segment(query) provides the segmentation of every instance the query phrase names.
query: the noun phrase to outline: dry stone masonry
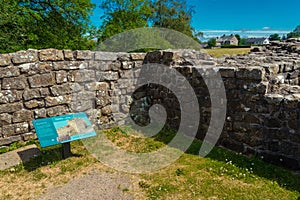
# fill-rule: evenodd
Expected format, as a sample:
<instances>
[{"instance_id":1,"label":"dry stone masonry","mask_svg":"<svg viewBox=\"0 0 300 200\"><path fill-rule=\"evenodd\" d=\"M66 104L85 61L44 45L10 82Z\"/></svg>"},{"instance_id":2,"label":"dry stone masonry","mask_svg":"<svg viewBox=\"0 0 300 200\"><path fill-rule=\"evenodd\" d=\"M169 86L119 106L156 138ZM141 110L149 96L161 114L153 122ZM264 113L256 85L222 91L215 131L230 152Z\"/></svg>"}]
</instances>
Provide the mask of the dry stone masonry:
<instances>
[{"instance_id":1,"label":"dry stone masonry","mask_svg":"<svg viewBox=\"0 0 300 200\"><path fill-rule=\"evenodd\" d=\"M200 65L205 72L210 69L219 70L225 86L227 99L227 116L221 137L218 144L235 151L250 155L257 155L269 162L294 169L300 169L300 124L299 117L300 83L299 79L300 59L300 39L293 39L286 42L274 42L264 47L255 47L248 55L226 56L213 60L208 54L187 50L177 50L155 51L147 54L139 53L119 53L63 50L50 49L21 51L14 53L0 55L0 146L8 145L15 141L36 139L31 119L55 116L73 112L83 111L88 113L94 125L106 128L123 122L125 114L130 112L136 123L147 124L149 107L154 104L160 104L165 107L168 115L167 125L177 130L180 121L181 110L178 99L168 88L155 84L148 84L133 92L132 83L137 82L144 63L159 63L174 68L185 77L193 88L197 96L200 108L200 124L197 137L203 139L209 126L211 114L211 99L206 84L196 69ZM167 79L167 75L161 77Z\"/></svg>"}]
</instances>

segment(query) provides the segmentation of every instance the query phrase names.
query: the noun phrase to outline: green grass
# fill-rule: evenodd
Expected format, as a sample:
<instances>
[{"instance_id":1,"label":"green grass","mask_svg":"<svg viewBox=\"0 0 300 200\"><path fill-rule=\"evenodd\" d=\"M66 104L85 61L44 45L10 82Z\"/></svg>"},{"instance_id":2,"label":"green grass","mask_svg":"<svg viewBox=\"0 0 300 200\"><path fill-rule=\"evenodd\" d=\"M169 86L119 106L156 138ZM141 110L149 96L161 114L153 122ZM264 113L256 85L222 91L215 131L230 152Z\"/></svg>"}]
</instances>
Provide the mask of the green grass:
<instances>
[{"instance_id":1,"label":"green grass","mask_svg":"<svg viewBox=\"0 0 300 200\"><path fill-rule=\"evenodd\" d=\"M137 185L140 191L131 191L127 188L120 188L125 192L136 192L146 195L140 199L294 199L298 199L300 195L300 178L291 172L275 166L267 164L256 158L250 158L219 148L214 148L212 152L205 158L199 158L198 153L201 145L200 141L195 140L188 150L174 163L158 171L153 172L149 174L139 174L134 176L138 178ZM68 182L81 174L85 174L94 169L108 171L114 171L106 167L90 155L81 142L77 141L71 143L74 156L64 160L61 157L61 150L59 146L43 149L43 154L22 165L0 172L0 199L33 199L50 187ZM156 150L166 145L174 136L175 132L171 130L165 129L154 137L150 138L138 137L142 134L128 128L126 129L114 128L103 132L113 143L121 148L136 152L148 152Z\"/></svg>"},{"instance_id":2,"label":"green grass","mask_svg":"<svg viewBox=\"0 0 300 200\"><path fill-rule=\"evenodd\" d=\"M139 182L139 186L145 191L149 199L197 199L201 198L232 199L297 199L300 195L300 181L299 177L284 169L265 163L257 158L249 158L233 152L219 148L214 148L212 152L205 158L200 158L198 155L201 145L201 141L195 140L185 154L173 164L154 173L141 175L142 180ZM130 134L130 129L127 133L120 129L116 128L104 133L118 146L135 152L148 152L162 147L173 138L174 134L171 130L165 129L156 136L151 138L140 138L129 136L137 134ZM134 144L129 146L127 144Z\"/></svg>"},{"instance_id":3,"label":"green grass","mask_svg":"<svg viewBox=\"0 0 300 200\"><path fill-rule=\"evenodd\" d=\"M209 53L207 54L209 54L214 57L218 57L217 58L225 55L225 54L229 55L246 54L250 52L250 48L217 48L215 49L206 49L202 51Z\"/></svg>"},{"instance_id":4,"label":"green grass","mask_svg":"<svg viewBox=\"0 0 300 200\"><path fill-rule=\"evenodd\" d=\"M33 144L34 144L38 145L38 141L34 140L31 140L26 142L20 141L18 141L13 143L7 147L4 147L0 148L0 154L1 154L11 151L18 149L22 147L27 146Z\"/></svg>"}]
</instances>

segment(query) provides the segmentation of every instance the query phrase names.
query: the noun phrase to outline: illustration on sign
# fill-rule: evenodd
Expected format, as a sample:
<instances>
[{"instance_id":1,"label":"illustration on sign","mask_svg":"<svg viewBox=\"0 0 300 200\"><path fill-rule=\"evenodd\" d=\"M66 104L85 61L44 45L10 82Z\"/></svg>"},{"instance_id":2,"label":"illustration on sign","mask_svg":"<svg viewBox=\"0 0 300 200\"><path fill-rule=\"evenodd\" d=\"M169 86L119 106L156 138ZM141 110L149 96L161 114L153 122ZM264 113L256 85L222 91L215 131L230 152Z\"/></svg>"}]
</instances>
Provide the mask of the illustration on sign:
<instances>
[{"instance_id":1,"label":"illustration on sign","mask_svg":"<svg viewBox=\"0 0 300 200\"><path fill-rule=\"evenodd\" d=\"M90 121L85 113L77 113L75 114L71 114L49 118L40 119L36 120L33 120L33 124L35 128L38 138L42 147L45 147L54 145L73 141L94 136L97 136Z\"/></svg>"}]
</instances>

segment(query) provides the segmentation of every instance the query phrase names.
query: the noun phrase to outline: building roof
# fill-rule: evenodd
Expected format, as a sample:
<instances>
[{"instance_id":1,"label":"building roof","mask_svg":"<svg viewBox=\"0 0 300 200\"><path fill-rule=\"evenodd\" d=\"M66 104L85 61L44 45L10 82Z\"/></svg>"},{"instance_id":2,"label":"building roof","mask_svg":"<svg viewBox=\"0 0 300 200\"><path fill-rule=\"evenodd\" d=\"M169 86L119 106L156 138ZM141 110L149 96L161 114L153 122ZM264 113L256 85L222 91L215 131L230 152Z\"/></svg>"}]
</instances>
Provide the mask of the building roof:
<instances>
[{"instance_id":1,"label":"building roof","mask_svg":"<svg viewBox=\"0 0 300 200\"><path fill-rule=\"evenodd\" d=\"M228 36L224 35L222 36L221 37L216 39L217 42L220 42L229 41L235 38L235 39L237 38L233 35Z\"/></svg>"},{"instance_id":2,"label":"building roof","mask_svg":"<svg viewBox=\"0 0 300 200\"><path fill-rule=\"evenodd\" d=\"M262 43L268 38L249 38L248 40L247 38L247 43Z\"/></svg>"}]
</instances>

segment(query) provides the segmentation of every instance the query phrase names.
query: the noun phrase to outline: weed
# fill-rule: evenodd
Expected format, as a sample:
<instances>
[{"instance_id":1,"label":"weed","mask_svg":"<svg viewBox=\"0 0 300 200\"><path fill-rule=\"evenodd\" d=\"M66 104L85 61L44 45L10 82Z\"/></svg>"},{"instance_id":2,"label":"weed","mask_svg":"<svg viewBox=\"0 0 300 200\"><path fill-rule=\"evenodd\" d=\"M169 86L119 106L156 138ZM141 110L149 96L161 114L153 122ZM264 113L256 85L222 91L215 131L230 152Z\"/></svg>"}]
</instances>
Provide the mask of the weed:
<instances>
[{"instance_id":1,"label":"weed","mask_svg":"<svg viewBox=\"0 0 300 200\"><path fill-rule=\"evenodd\" d=\"M151 186L149 184L144 181L139 181L139 185L140 187L146 189L144 188L148 188Z\"/></svg>"}]
</instances>

